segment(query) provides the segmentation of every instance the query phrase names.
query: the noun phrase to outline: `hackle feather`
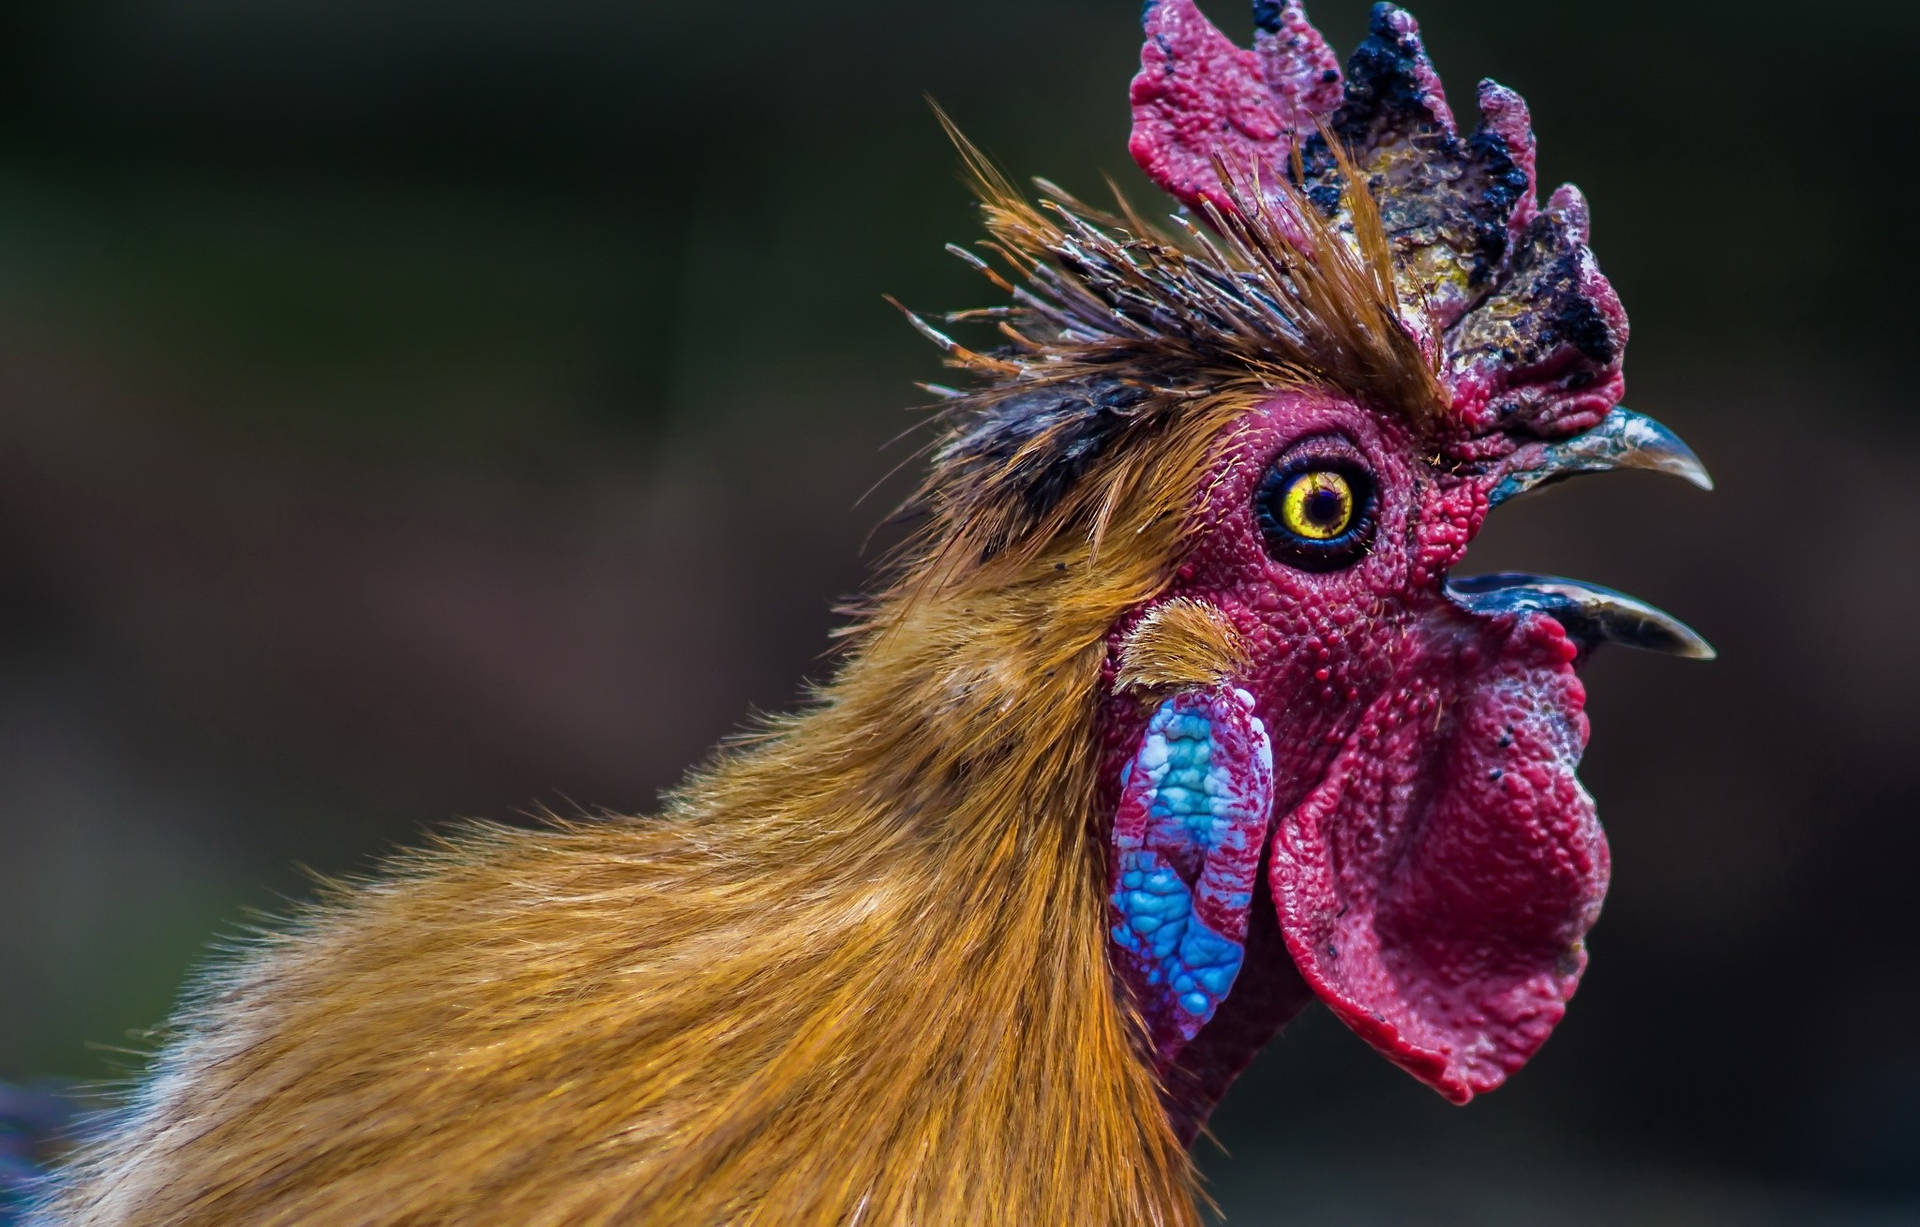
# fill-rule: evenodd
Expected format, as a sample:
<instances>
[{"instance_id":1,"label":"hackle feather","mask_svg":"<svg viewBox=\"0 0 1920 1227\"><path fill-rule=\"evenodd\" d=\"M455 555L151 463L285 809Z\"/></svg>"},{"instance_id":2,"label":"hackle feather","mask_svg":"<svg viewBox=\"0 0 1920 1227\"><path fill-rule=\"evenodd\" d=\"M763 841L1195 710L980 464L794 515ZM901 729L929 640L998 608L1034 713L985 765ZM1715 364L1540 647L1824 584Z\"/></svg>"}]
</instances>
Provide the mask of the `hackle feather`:
<instances>
[{"instance_id":1,"label":"hackle feather","mask_svg":"<svg viewBox=\"0 0 1920 1227\"><path fill-rule=\"evenodd\" d=\"M1348 243L1285 188L1232 181L1245 206L1179 243L1132 218L1097 216L1055 190L1038 206L1022 201L963 144L980 181L995 280L1011 297L994 352L966 348L921 322L977 385L948 400L919 506L926 518L893 582L861 610L836 676L805 706L724 750L668 797L658 816L463 828L357 885L342 885L203 979L125 1119L82 1153L47 1210L52 1221L120 1223L387 1221L540 1223L1196 1223L1196 1181L1107 964L1096 717L1110 628L1165 589L1185 549L1194 490L1236 418L1278 387L1317 383L1418 408L1436 393L1430 372L1394 322L1383 246ZM1159 671L1216 667L1234 645L1209 639L1201 610L1163 624Z\"/></svg>"}]
</instances>

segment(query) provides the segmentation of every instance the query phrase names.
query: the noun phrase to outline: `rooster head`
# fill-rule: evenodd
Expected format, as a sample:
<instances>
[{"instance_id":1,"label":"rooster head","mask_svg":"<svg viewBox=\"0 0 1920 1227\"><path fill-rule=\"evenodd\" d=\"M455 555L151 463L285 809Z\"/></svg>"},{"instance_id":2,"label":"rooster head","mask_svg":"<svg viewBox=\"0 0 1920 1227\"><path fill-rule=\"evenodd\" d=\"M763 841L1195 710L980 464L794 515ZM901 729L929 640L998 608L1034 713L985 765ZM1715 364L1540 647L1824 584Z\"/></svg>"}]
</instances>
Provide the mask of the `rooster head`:
<instances>
[{"instance_id":1,"label":"rooster head","mask_svg":"<svg viewBox=\"0 0 1920 1227\"><path fill-rule=\"evenodd\" d=\"M1534 575L1453 576L1489 510L1527 490L1573 474L1639 466L1710 485L1701 464L1668 429L1621 406L1627 317L1590 251L1586 204L1570 185L1537 200L1531 122L1517 94L1482 82L1477 130L1462 136L1409 14L1382 3L1344 71L1297 3L1257 2L1254 47L1237 48L1187 0L1149 0L1130 149L1150 177L1185 206L1170 234L1130 211L1099 213L1052 188L1032 206L977 160L995 263L963 252L1012 297L991 311L1002 342L978 352L915 320L984 385L955 395L928 492L954 566L1042 556L1069 537L1087 548L1050 565L1096 573L1154 527L1177 520L1159 588L1108 627L1100 711L1113 962L1179 1119L1191 1127L1283 1019L1314 996L1383 1054L1456 1103L1499 1085L1543 1044L1576 988L1608 879L1608 846L1575 770L1589 733L1576 666L1603 641L1706 657L1705 641L1664 613L1604 588Z\"/></svg>"}]
</instances>

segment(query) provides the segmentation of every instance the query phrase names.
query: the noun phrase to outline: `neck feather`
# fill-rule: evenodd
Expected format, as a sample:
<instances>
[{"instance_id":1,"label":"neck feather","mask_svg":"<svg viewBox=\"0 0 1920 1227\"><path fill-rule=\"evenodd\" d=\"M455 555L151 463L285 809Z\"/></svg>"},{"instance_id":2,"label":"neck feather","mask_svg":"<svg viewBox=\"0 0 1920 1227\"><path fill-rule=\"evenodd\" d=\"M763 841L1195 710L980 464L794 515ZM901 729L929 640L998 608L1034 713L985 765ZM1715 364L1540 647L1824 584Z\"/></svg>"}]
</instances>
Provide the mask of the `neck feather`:
<instances>
[{"instance_id":1,"label":"neck feather","mask_svg":"<svg viewBox=\"0 0 1920 1227\"><path fill-rule=\"evenodd\" d=\"M1106 636L1124 592L1093 598L1085 579L1046 560L1027 582L921 600L869 635L819 705L717 763L678 793L675 820L691 831L737 825L739 840L756 845L738 880L708 887L734 896L742 973L756 980L754 1031L779 1036L774 1059L738 1069L740 1087L722 1101L689 1105L689 1132L703 1139L673 1158L662 1186L690 1191L762 1185L766 1205L866 1206L874 1221L1191 1222L1194 1178L1128 1014L1116 1000L1105 951L1106 887L1095 774L1102 757L1094 724ZM688 1024L709 1015L706 1004L687 1003Z\"/></svg>"},{"instance_id":2,"label":"neck feather","mask_svg":"<svg viewBox=\"0 0 1920 1227\"><path fill-rule=\"evenodd\" d=\"M1108 628L1163 587L1181 521L1158 513L1111 529L1116 546L1100 554L1085 537L1022 559L1012 571L938 588L905 587L874 606L836 679L805 709L726 749L669 798L664 814L523 831L478 827L399 860L374 884L344 888L204 981L130 1112L71 1165L54 1208L74 1221L184 1223L211 1212L235 1221L417 1217L423 1221L1194 1224L1194 1175L1108 972L1097 717Z\"/></svg>"}]
</instances>

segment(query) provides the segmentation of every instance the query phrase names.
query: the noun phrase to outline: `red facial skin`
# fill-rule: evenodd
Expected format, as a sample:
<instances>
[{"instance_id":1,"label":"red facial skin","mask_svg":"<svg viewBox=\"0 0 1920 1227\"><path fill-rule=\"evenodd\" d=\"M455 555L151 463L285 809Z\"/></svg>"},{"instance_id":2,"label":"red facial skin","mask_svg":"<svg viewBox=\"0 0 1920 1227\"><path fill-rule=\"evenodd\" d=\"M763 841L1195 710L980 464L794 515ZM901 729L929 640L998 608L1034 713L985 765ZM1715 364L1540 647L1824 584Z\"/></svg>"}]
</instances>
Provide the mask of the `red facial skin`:
<instances>
[{"instance_id":1,"label":"red facial skin","mask_svg":"<svg viewBox=\"0 0 1920 1227\"><path fill-rule=\"evenodd\" d=\"M1247 642L1251 667L1231 682L1250 691L1272 740L1275 798L1264 879L1271 899L1256 899L1245 964L1219 1013L1166 1074L1175 1122L1190 1135L1254 1053L1314 995L1384 1054L1456 1103L1496 1086L1530 1057L1558 1021L1586 963L1581 940L1598 913L1608 876L1608 852L1589 797L1573 775L1588 734L1573 642L1544 614L1480 616L1457 607L1442 588L1479 527L1501 464L1436 467L1433 452L1404 421L1368 412L1328 394L1284 392L1233 427L1203 493L1197 542L1168 594L1210 602ZM1306 440L1342 438L1374 474L1377 526L1369 553L1344 569L1313 573L1270 558L1254 513L1256 489L1272 463ZM1107 704L1107 780L1117 779L1151 707L1124 693ZM1466 451L1505 453L1508 440L1488 437Z\"/></svg>"}]
</instances>

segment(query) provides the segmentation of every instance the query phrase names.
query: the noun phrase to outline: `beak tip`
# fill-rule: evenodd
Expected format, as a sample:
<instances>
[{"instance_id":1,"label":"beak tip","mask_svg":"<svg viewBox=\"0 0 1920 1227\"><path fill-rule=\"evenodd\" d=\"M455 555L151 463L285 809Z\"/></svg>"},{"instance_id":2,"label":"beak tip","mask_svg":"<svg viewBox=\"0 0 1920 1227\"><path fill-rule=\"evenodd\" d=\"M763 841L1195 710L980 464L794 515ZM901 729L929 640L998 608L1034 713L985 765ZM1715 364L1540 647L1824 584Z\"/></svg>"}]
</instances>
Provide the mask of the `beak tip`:
<instances>
[{"instance_id":1,"label":"beak tip","mask_svg":"<svg viewBox=\"0 0 1920 1227\"><path fill-rule=\"evenodd\" d=\"M1674 456L1671 463L1658 466L1667 472L1682 479L1703 492L1712 492L1715 488L1715 482L1703 463L1684 444L1680 444L1681 454Z\"/></svg>"},{"instance_id":2,"label":"beak tip","mask_svg":"<svg viewBox=\"0 0 1920 1227\"><path fill-rule=\"evenodd\" d=\"M1648 607L1650 614L1657 614L1664 624L1661 629L1665 632L1665 644L1655 649L1680 658L1706 662L1718 659L1718 653L1711 643L1691 627L1668 615ZM1639 646L1652 647L1657 646L1650 642Z\"/></svg>"},{"instance_id":3,"label":"beak tip","mask_svg":"<svg viewBox=\"0 0 1920 1227\"><path fill-rule=\"evenodd\" d=\"M1698 455L1670 429L1652 419L1619 406L1614 409L1602 426L1602 433L1610 432L1620 449L1614 458L1620 467L1643 467L1681 478L1702 491L1710 492L1716 487L1713 479Z\"/></svg>"},{"instance_id":4,"label":"beak tip","mask_svg":"<svg viewBox=\"0 0 1920 1227\"><path fill-rule=\"evenodd\" d=\"M1662 645L1651 641L1636 646L1648 647L1684 659L1706 662L1716 660L1719 655L1711 643L1691 627L1652 607L1645 607L1650 618L1657 618L1665 641Z\"/></svg>"}]
</instances>

